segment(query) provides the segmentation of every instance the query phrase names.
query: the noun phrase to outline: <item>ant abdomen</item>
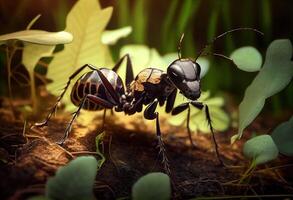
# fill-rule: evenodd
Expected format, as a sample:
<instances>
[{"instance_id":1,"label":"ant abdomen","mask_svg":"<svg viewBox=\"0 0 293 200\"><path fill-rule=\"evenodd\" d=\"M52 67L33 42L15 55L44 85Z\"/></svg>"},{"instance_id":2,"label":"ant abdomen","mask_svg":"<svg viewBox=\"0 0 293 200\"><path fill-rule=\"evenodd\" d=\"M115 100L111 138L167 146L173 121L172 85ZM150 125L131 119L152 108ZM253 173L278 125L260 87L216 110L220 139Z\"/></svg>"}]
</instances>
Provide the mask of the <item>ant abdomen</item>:
<instances>
[{"instance_id":1,"label":"ant abdomen","mask_svg":"<svg viewBox=\"0 0 293 200\"><path fill-rule=\"evenodd\" d=\"M101 98L113 102L111 95L106 92L105 87L103 84L101 79L97 71L90 71L81 76L76 82L73 87L71 93L71 100L74 105L79 106L87 94L89 94L100 97ZM124 89L121 78L114 72L112 70L106 69L102 69L100 70L103 74L109 81L117 93L122 95L124 93ZM100 110L104 109L104 107L91 101L88 99L86 99L84 105L82 109L95 111L96 110Z\"/></svg>"}]
</instances>

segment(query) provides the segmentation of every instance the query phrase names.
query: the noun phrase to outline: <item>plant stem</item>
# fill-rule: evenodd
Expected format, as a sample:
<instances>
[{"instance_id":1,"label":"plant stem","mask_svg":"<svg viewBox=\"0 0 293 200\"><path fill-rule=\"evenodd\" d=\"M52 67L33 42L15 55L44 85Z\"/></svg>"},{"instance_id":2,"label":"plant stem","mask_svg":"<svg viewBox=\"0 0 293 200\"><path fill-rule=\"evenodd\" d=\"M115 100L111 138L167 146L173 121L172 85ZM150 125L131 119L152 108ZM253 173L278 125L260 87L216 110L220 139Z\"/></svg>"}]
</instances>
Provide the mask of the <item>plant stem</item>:
<instances>
[{"instance_id":1,"label":"plant stem","mask_svg":"<svg viewBox=\"0 0 293 200\"><path fill-rule=\"evenodd\" d=\"M15 112L12 101L12 95L11 78L12 75L11 68L12 59L14 55L16 50L14 44L14 42L11 46L11 50L9 47L9 43L6 49L6 58L7 64L8 80L8 92L9 100L8 100L13 116L13 120L15 120Z\"/></svg>"},{"instance_id":2,"label":"plant stem","mask_svg":"<svg viewBox=\"0 0 293 200\"><path fill-rule=\"evenodd\" d=\"M245 172L239 181L239 184L242 184L246 178L250 176L254 170L256 166L255 163L255 161L253 160L250 166Z\"/></svg>"},{"instance_id":3,"label":"plant stem","mask_svg":"<svg viewBox=\"0 0 293 200\"><path fill-rule=\"evenodd\" d=\"M31 92L32 106L33 114L36 114L36 111L38 107L37 102L38 102L36 98L37 98L36 96L35 81L34 72L30 73L30 82Z\"/></svg>"}]
</instances>

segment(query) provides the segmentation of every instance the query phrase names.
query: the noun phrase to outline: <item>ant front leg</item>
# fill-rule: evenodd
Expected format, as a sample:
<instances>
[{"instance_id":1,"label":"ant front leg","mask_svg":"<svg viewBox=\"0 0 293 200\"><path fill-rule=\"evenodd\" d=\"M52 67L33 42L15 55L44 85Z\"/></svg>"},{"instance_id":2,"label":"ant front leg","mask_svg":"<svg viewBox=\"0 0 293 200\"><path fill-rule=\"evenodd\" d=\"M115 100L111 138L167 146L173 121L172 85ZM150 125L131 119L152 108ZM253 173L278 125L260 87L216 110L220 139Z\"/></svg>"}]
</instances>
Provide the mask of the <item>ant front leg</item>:
<instances>
[{"instance_id":1,"label":"ant front leg","mask_svg":"<svg viewBox=\"0 0 293 200\"><path fill-rule=\"evenodd\" d=\"M194 149L197 146L195 142L193 141L191 132L190 127L190 107L189 103L185 103L181 104L173 109L171 113L172 115L176 115L186 110L187 108L187 118L186 122L187 120L186 126L187 124L187 130L189 139L192 146Z\"/></svg>"},{"instance_id":2,"label":"ant front leg","mask_svg":"<svg viewBox=\"0 0 293 200\"><path fill-rule=\"evenodd\" d=\"M171 114L174 115L176 115L188 109L187 116L187 128L190 141L193 147L194 146L196 145L193 142L191 135L191 131L189 126L190 120L190 104L197 108L198 109L203 110L201 109L205 108L205 113L208 124L211 132L212 138L214 145L217 157L221 165L225 165L224 164L220 156L218 148L218 144L217 144L215 136L214 129L212 125L212 121L210 115L209 109L208 106L203 104L204 103L193 101L190 102L181 104L173 109Z\"/></svg>"},{"instance_id":3,"label":"ant front leg","mask_svg":"<svg viewBox=\"0 0 293 200\"><path fill-rule=\"evenodd\" d=\"M170 170L168 156L167 158L166 152L161 134L159 119L159 114L156 110L158 104L158 100L156 98L154 101L147 106L144 112L144 117L147 119L151 120L156 119L156 131L158 142L158 146L160 150L159 152L162 154L162 161L164 165L164 168L168 175L172 174L171 173Z\"/></svg>"},{"instance_id":4,"label":"ant front leg","mask_svg":"<svg viewBox=\"0 0 293 200\"><path fill-rule=\"evenodd\" d=\"M214 129L212 125L212 122L210 114L208 105L204 104L206 105L202 104L204 103L198 102L193 101L189 103L192 103L190 104L197 108L201 110L204 108L205 108L205 113L208 124L211 132L212 138L214 145L214 146L219 163L224 166L224 162L222 160L218 149L218 145L215 137Z\"/></svg>"},{"instance_id":5,"label":"ant front leg","mask_svg":"<svg viewBox=\"0 0 293 200\"><path fill-rule=\"evenodd\" d=\"M66 85L63 90L59 97L58 97L56 102L49 113L44 121L39 123L35 123L35 125L33 126L40 127L47 126L48 122L52 116L57 110L57 108L59 104L67 90L72 80L73 79L84 69L88 67L89 68L92 70L97 70L94 67L88 64L85 64L74 72L69 78Z\"/></svg>"},{"instance_id":6,"label":"ant front leg","mask_svg":"<svg viewBox=\"0 0 293 200\"><path fill-rule=\"evenodd\" d=\"M83 108L86 101L87 100L91 101L96 104L103 106L105 109L109 108L107 109L113 108L114 105L108 101L105 100L99 97L89 94L87 94L82 100L77 110L74 112L72 117L67 127L66 127L64 135L62 139L58 142L57 143L61 145L63 145L66 140L67 139L72 128L72 126L74 122L78 116L79 114L81 109Z\"/></svg>"}]
</instances>

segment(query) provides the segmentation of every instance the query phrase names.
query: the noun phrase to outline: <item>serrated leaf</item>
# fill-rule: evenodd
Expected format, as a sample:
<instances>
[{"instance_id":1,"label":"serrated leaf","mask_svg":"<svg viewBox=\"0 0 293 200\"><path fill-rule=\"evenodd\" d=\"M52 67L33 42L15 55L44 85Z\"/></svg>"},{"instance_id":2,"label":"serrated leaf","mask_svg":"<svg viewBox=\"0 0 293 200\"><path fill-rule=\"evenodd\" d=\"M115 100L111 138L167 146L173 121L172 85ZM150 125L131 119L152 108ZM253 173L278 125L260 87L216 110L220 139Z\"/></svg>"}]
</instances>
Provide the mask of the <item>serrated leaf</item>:
<instances>
[{"instance_id":1,"label":"serrated leaf","mask_svg":"<svg viewBox=\"0 0 293 200\"><path fill-rule=\"evenodd\" d=\"M270 135L261 135L253 138L249 140L245 143L243 148L243 152L246 157L251 159L254 160L255 164L257 165L266 163L277 158L279 152L277 147L272 138Z\"/></svg>"},{"instance_id":2,"label":"serrated leaf","mask_svg":"<svg viewBox=\"0 0 293 200\"><path fill-rule=\"evenodd\" d=\"M132 27L129 26L114 30L107 30L102 33L102 37L101 40L103 44L107 45L111 45L116 44L119 39L127 37L132 31Z\"/></svg>"},{"instance_id":3,"label":"serrated leaf","mask_svg":"<svg viewBox=\"0 0 293 200\"><path fill-rule=\"evenodd\" d=\"M65 166L58 169L55 176L47 181L46 188L46 197L50 199L75 200L79 200L83 199L86 200L95 199L93 192L93 187L96 175L97 169L98 164L96 159L92 156L83 156L77 158L69 163Z\"/></svg>"},{"instance_id":4,"label":"serrated leaf","mask_svg":"<svg viewBox=\"0 0 293 200\"><path fill-rule=\"evenodd\" d=\"M48 68L47 77L53 80L53 83L47 85L48 91L55 95L60 95L60 91L65 85L70 75L77 69L86 64L91 64L97 67L112 67L112 59L108 48L101 41L101 37L102 33L110 19L112 12L111 6L102 10L97 0L79 0L73 7L67 16L66 23L66 31L71 32L74 37L74 39L72 43L65 45L64 50L56 54L53 59ZM70 103L69 93L64 98L65 103Z\"/></svg>"},{"instance_id":5,"label":"serrated leaf","mask_svg":"<svg viewBox=\"0 0 293 200\"><path fill-rule=\"evenodd\" d=\"M133 185L132 190L132 199L135 200L155 200L153 199L160 200L169 200L171 197L171 187L170 180L169 176L163 173L157 172L153 173L150 173L142 177Z\"/></svg>"},{"instance_id":6,"label":"serrated leaf","mask_svg":"<svg viewBox=\"0 0 293 200\"><path fill-rule=\"evenodd\" d=\"M261 67L262 63L262 57L260 53L256 48L250 46L247 46L236 49L230 56L230 57L239 69L244 70L242 71L252 72L259 71Z\"/></svg>"},{"instance_id":7,"label":"serrated leaf","mask_svg":"<svg viewBox=\"0 0 293 200\"><path fill-rule=\"evenodd\" d=\"M3 35L0 36L0 43L1 41L14 40L12 39L33 43L47 45L53 45L69 43L73 40L72 34L68 32L64 31L56 32L49 32L41 30L22 30L24 31L20 31Z\"/></svg>"},{"instance_id":8,"label":"serrated leaf","mask_svg":"<svg viewBox=\"0 0 293 200\"><path fill-rule=\"evenodd\" d=\"M264 65L260 71L252 82L246 90L244 97L239 107L239 127L238 131L237 138L240 139L243 133L243 131L256 117L261 111L264 105L267 98L277 93L283 89L291 81L293 74L293 62L291 61L292 53L292 46L290 40L283 39L273 41L268 48L266 55L266 59ZM235 141L236 136L234 136L232 141Z\"/></svg>"},{"instance_id":9,"label":"serrated leaf","mask_svg":"<svg viewBox=\"0 0 293 200\"><path fill-rule=\"evenodd\" d=\"M293 117L291 117L291 119L286 122L282 123L278 126L274 130L271 135L278 148L280 152L281 153L287 156L293 156Z\"/></svg>"}]
</instances>

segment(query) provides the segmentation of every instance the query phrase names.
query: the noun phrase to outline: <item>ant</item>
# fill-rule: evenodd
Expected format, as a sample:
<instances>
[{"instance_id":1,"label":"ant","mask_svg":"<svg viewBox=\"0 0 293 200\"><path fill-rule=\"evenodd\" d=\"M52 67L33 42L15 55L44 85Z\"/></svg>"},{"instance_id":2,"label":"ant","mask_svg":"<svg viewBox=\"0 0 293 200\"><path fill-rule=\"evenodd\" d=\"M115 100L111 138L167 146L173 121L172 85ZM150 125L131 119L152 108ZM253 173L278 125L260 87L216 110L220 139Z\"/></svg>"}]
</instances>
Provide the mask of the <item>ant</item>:
<instances>
[{"instance_id":1,"label":"ant","mask_svg":"<svg viewBox=\"0 0 293 200\"><path fill-rule=\"evenodd\" d=\"M181 46L184 34L180 38L178 46L178 58L169 65L166 72L155 68L148 68L144 69L134 78L131 59L128 54L124 55L114 66L112 69L104 68L96 68L90 64L86 64L79 68L70 76L68 81L57 101L43 122L34 124L38 127L46 126L52 115L56 111L59 104L73 79L82 72L85 68L89 68L91 71L85 73L77 80L72 89L71 94L71 100L74 105L78 106L71 119L66 129L63 138L57 143L62 145L68 137L73 123L79 114L81 109L91 110L93 111L105 109L113 109L117 112L123 112L128 115L132 115L143 110L143 105L147 105L142 115L149 120L156 120L156 133L164 167L167 172L170 173L169 164L161 134L159 118L159 114L156 110L158 105L163 106L166 102L165 109L166 112L175 115L187 110L187 129L190 142L194 146L189 125L190 115L190 105L201 110L204 109L206 117L211 133L217 157L222 166L224 162L221 160L216 140L208 106L201 102L197 101L201 94L200 77L201 67L196 61L208 47L212 45L215 41L229 33L241 30L250 30L262 34L260 31L250 28L237 28L226 32L216 37L201 50L195 59L181 57ZM126 74L125 87L120 76L116 73L125 58L126 60ZM177 90L187 98L188 102L179 105L174 107ZM212 53L213 55L222 57L234 62L224 55Z\"/></svg>"}]
</instances>

